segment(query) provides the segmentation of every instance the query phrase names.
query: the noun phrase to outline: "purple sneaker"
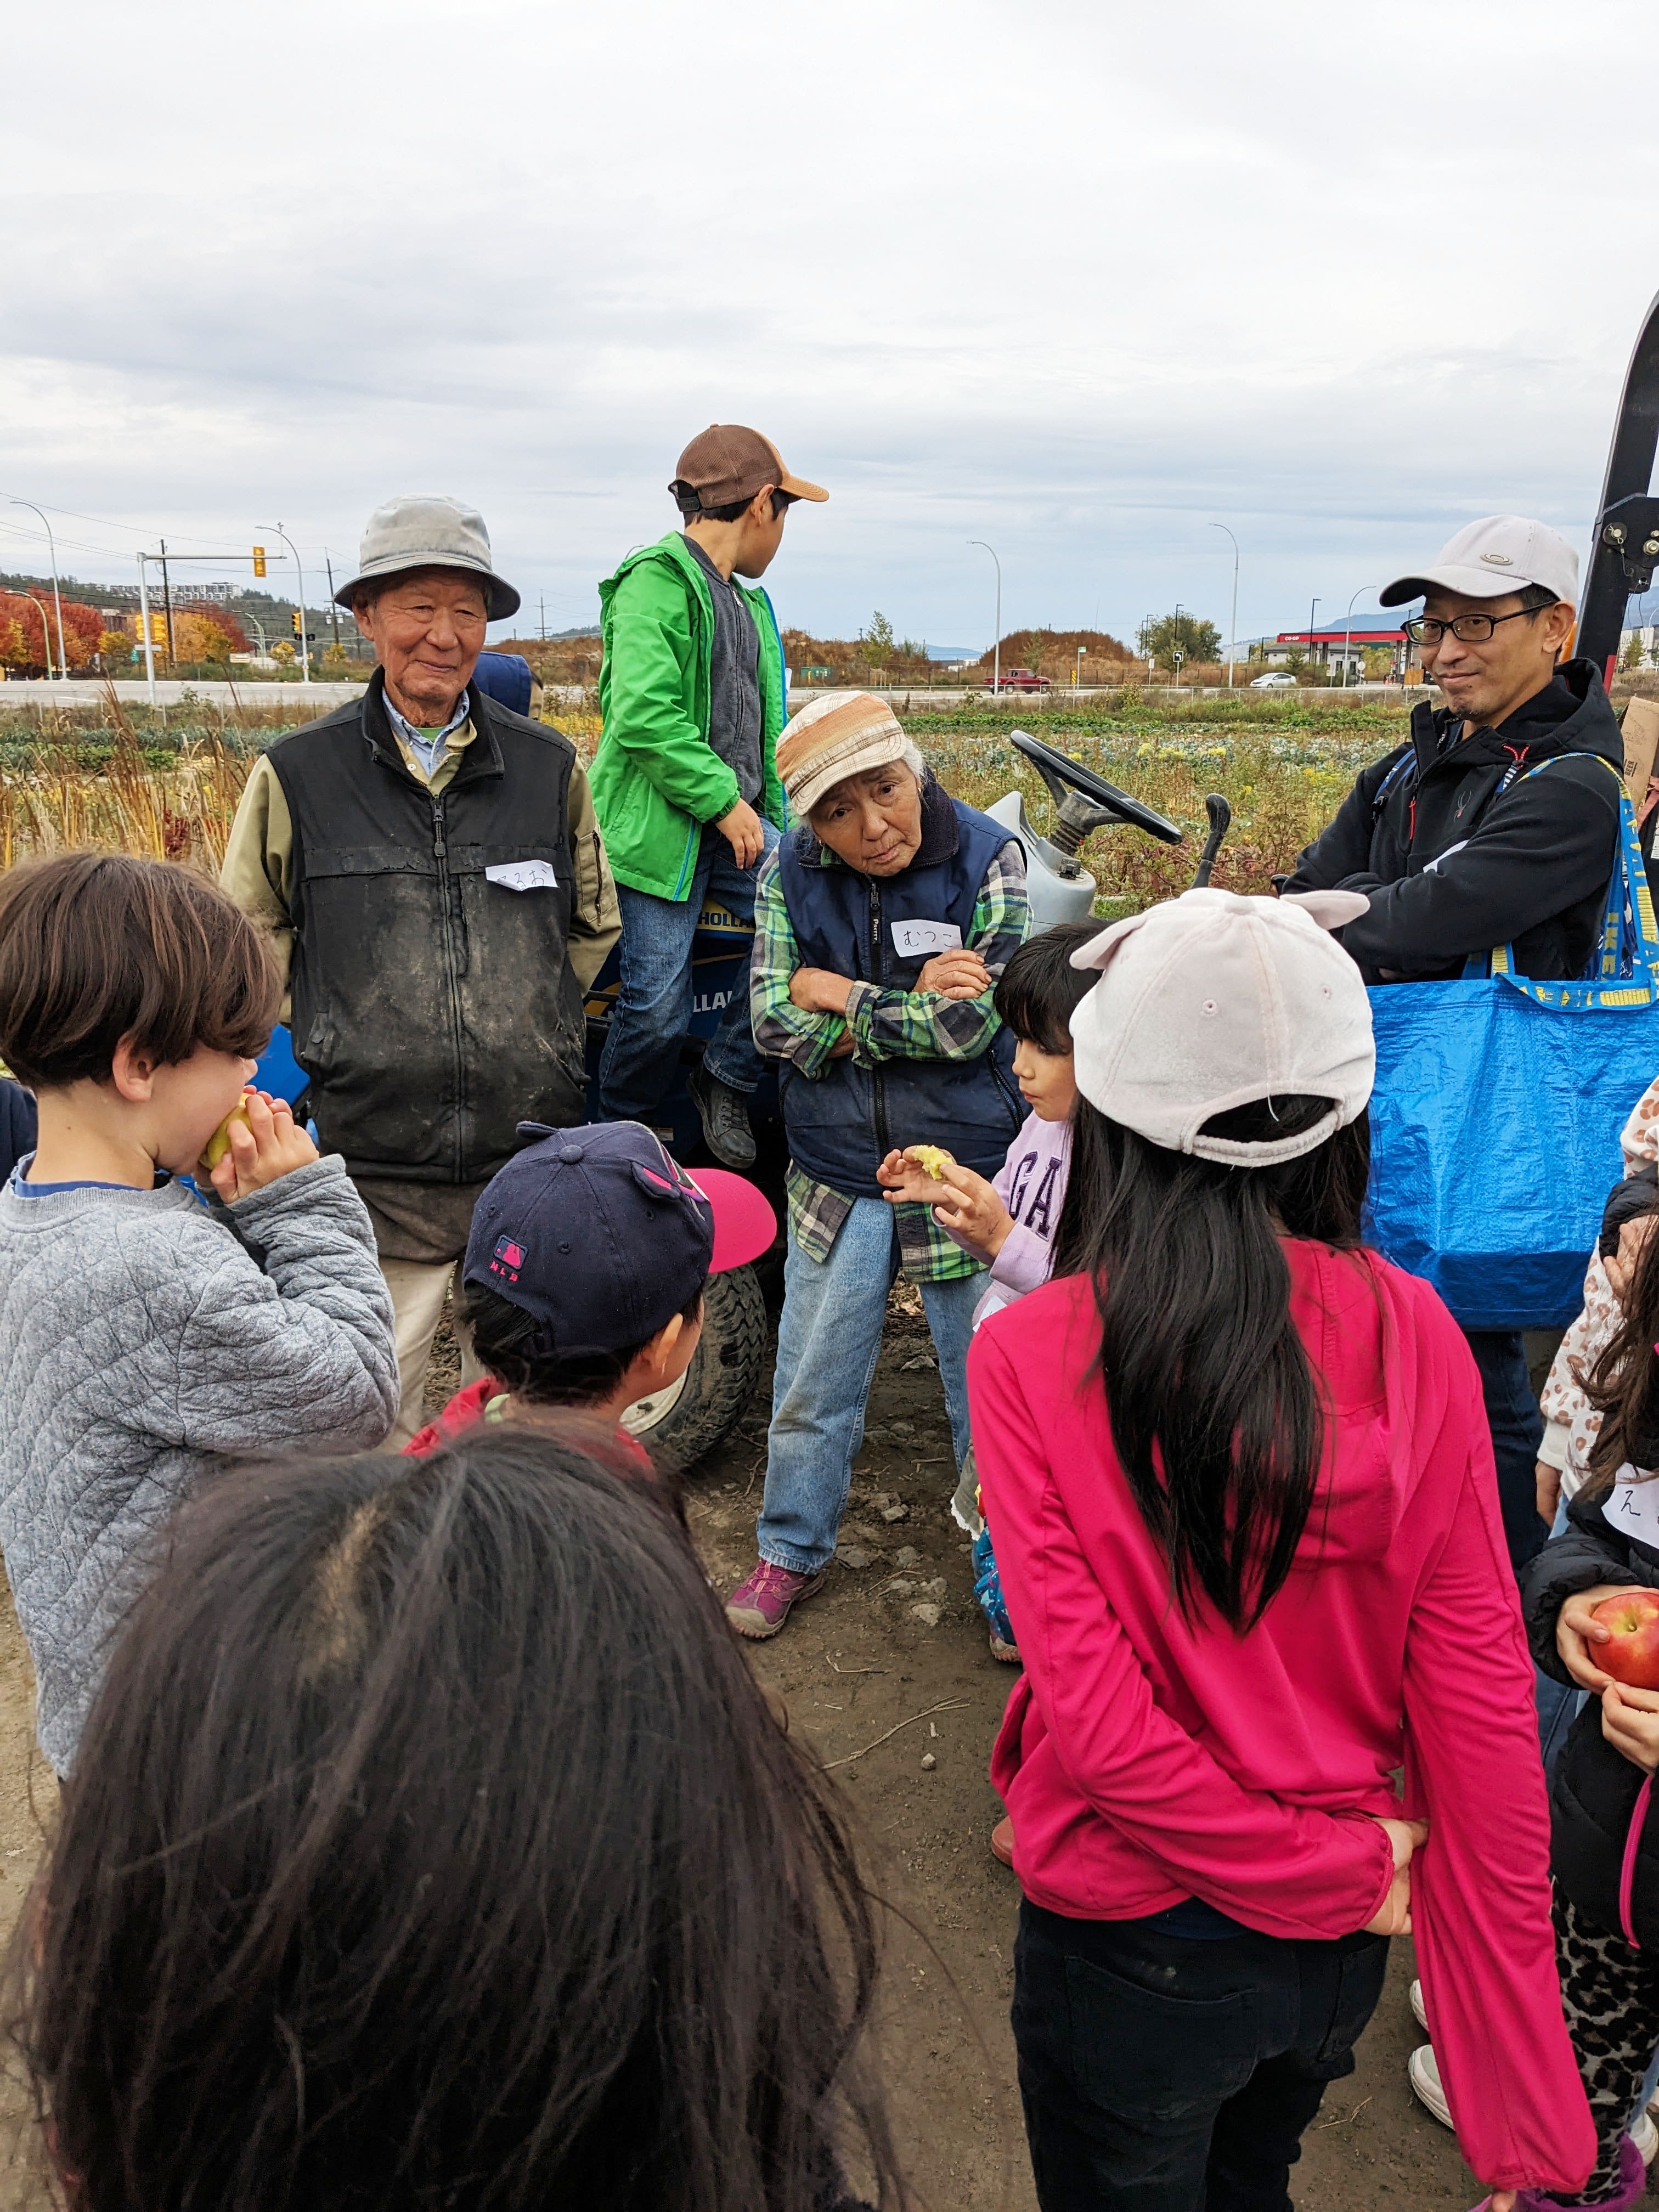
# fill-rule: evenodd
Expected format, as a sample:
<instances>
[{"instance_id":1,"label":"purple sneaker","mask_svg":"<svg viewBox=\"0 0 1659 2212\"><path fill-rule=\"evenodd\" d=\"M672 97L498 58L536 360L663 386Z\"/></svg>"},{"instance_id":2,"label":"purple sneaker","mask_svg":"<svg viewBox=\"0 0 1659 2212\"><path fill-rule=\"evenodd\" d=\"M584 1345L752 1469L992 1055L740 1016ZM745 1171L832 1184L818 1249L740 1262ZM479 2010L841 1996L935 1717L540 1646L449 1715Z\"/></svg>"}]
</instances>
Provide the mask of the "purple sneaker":
<instances>
[{"instance_id":1,"label":"purple sneaker","mask_svg":"<svg viewBox=\"0 0 1659 2212\"><path fill-rule=\"evenodd\" d=\"M1621 2144L1618 2191L1612 2197L1594 2201L1594 2212L1632 2212L1641 2203L1646 2187L1646 2170L1638 2145L1627 2133ZM1589 2205L1590 2200L1565 2200L1539 2190L1522 2188L1515 2193L1515 2212L1565 2212L1565 2207L1577 2204ZM1474 2208L1473 2212L1486 2212L1492 2201L1489 2195Z\"/></svg>"},{"instance_id":2,"label":"purple sneaker","mask_svg":"<svg viewBox=\"0 0 1659 2212\"><path fill-rule=\"evenodd\" d=\"M801 1574L761 1559L749 1577L732 1594L726 1605L726 1616L736 1631L744 1638L758 1640L771 1638L781 1629L793 1604L818 1592L825 1580L824 1571Z\"/></svg>"}]
</instances>

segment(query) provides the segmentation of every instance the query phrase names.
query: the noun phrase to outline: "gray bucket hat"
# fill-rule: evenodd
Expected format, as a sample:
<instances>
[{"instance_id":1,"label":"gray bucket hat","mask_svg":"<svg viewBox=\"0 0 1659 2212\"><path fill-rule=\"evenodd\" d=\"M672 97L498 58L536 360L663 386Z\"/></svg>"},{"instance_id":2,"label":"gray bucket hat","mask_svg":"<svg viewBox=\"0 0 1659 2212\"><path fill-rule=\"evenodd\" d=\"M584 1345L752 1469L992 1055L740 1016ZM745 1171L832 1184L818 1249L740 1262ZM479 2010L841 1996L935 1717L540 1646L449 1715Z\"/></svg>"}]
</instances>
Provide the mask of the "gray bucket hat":
<instances>
[{"instance_id":1,"label":"gray bucket hat","mask_svg":"<svg viewBox=\"0 0 1659 2212\"><path fill-rule=\"evenodd\" d=\"M361 539L358 573L335 592L335 603L349 609L353 594L362 584L421 568L442 567L477 575L486 586L488 617L494 622L518 612L520 594L492 569L489 532L479 512L453 499L439 495L409 495L390 501L371 514Z\"/></svg>"}]
</instances>

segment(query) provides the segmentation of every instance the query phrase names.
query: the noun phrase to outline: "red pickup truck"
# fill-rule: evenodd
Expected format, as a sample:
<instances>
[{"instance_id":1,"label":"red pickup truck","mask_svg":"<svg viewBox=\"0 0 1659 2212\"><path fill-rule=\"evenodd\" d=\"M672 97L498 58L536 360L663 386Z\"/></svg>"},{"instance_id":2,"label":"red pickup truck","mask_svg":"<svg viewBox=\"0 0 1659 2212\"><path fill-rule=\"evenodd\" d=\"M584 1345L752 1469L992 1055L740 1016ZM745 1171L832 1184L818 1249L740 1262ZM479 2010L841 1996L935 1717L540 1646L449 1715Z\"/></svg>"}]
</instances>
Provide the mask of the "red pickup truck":
<instances>
[{"instance_id":1,"label":"red pickup truck","mask_svg":"<svg viewBox=\"0 0 1659 2212\"><path fill-rule=\"evenodd\" d=\"M984 688L996 690L1027 692L1045 691L1051 687L1051 679L1024 668L1017 667L1001 670L1000 678L987 678Z\"/></svg>"}]
</instances>

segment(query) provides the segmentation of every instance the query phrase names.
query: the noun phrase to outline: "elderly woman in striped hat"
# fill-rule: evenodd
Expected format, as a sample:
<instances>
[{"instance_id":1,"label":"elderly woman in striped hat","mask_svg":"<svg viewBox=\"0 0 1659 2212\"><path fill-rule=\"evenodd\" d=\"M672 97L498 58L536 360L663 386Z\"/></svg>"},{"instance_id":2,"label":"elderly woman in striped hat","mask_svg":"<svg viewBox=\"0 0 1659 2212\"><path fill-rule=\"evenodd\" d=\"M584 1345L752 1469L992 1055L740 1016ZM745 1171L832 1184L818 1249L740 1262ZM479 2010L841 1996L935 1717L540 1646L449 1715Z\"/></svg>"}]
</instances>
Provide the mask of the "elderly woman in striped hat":
<instances>
[{"instance_id":1,"label":"elderly woman in striped hat","mask_svg":"<svg viewBox=\"0 0 1659 2212\"><path fill-rule=\"evenodd\" d=\"M944 790L884 702L854 692L817 699L792 722L776 750L777 768L798 823L764 865L757 883L750 1011L758 1049L781 1060L781 1097L790 1149L788 1251L757 1567L727 1601L732 1626L751 1638L775 1635L794 1603L817 1590L834 1549L881 1338L888 1292L900 1266L919 1285L938 1356L958 1465L969 1443L964 1361L984 1268L919 1205L889 1202L894 1152L933 1144L988 1177L1000 1169L1024 1111L1011 1069L1013 1045L992 1006L995 981L1029 926L1023 851L1003 827Z\"/></svg>"}]
</instances>

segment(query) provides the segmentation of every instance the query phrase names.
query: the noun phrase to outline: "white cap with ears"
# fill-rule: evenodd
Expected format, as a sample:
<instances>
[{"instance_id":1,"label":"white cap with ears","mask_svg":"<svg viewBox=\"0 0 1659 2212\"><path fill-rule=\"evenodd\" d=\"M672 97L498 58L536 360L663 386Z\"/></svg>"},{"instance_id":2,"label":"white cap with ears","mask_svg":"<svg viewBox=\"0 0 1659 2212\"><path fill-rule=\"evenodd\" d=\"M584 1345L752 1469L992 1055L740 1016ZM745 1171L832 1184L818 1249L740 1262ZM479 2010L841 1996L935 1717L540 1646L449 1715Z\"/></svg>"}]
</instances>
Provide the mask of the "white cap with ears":
<instances>
[{"instance_id":1,"label":"white cap with ears","mask_svg":"<svg viewBox=\"0 0 1659 2212\"><path fill-rule=\"evenodd\" d=\"M1364 894L1332 890L1267 897L1200 888L1109 927L1072 956L1072 965L1102 974L1071 1017L1078 1089L1102 1113L1163 1147L1237 1165L1265 1166L1311 1151L1364 1110L1373 1087L1376 1057L1370 1003L1358 968L1328 933L1358 918L1370 905ZM1212 1117L1254 1101L1293 1096L1326 1097L1331 1114L1291 1137L1243 1141L1200 1133Z\"/></svg>"}]
</instances>

